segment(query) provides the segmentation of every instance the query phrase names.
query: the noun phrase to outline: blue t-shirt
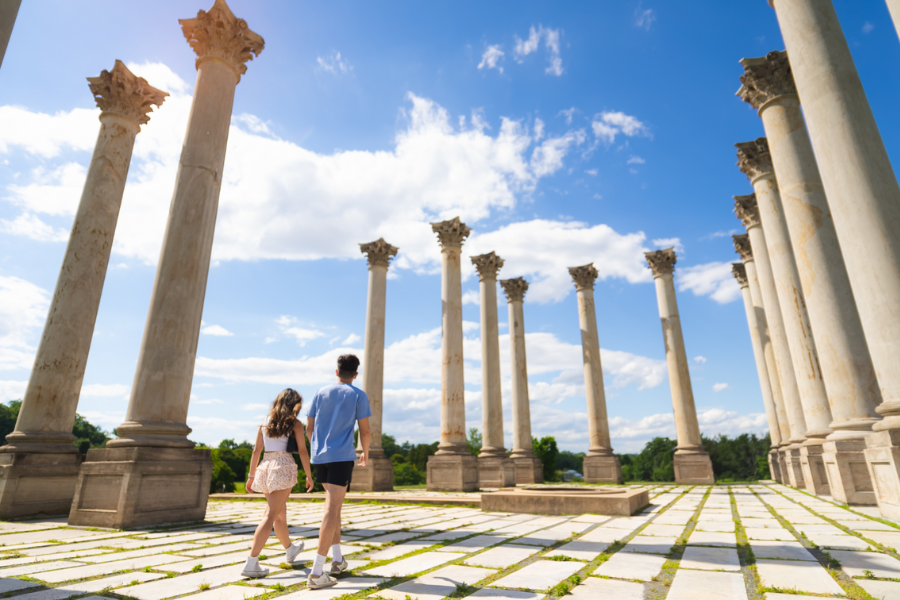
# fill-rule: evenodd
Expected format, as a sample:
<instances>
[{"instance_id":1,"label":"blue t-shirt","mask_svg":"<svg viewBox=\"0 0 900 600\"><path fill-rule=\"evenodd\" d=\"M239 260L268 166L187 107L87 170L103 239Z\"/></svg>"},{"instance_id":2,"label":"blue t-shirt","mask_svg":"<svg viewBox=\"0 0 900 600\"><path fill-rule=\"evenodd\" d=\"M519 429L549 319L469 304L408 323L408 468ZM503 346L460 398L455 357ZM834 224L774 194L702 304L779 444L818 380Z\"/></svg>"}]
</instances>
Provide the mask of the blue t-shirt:
<instances>
[{"instance_id":1,"label":"blue t-shirt","mask_svg":"<svg viewBox=\"0 0 900 600\"><path fill-rule=\"evenodd\" d=\"M306 415L315 419L312 437L310 442L311 450L311 463L318 464L356 460L356 453L353 442L354 427L357 421L371 416L369 402L365 392L348 383L340 383L322 388L315 394Z\"/></svg>"}]
</instances>

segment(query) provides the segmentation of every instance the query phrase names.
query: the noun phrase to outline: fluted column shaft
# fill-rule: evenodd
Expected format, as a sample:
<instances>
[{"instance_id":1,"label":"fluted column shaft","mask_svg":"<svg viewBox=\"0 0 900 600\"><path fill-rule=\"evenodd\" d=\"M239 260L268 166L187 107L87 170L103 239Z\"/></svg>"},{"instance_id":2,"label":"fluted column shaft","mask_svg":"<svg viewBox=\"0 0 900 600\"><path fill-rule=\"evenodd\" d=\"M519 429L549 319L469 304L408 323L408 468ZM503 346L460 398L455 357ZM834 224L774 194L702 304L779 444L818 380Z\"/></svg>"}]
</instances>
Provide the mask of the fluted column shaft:
<instances>
[{"instance_id":1,"label":"fluted column shaft","mask_svg":"<svg viewBox=\"0 0 900 600\"><path fill-rule=\"evenodd\" d=\"M0 4L0 65L2 65L3 60L12 32L20 5L22 0L3 0Z\"/></svg>"},{"instance_id":2,"label":"fluted column shaft","mask_svg":"<svg viewBox=\"0 0 900 600\"><path fill-rule=\"evenodd\" d=\"M512 405L513 437L512 458L530 458L534 457L531 422L530 417L530 403L529 399L523 300L510 300L508 304L511 360L513 369L512 384Z\"/></svg>"},{"instance_id":3,"label":"fluted column shaft","mask_svg":"<svg viewBox=\"0 0 900 600\"><path fill-rule=\"evenodd\" d=\"M589 455L607 455L611 453L611 448L598 334L593 289L583 288L577 290L577 296L582 343L584 376L587 396L587 406L589 437Z\"/></svg>"},{"instance_id":4,"label":"fluted column shaft","mask_svg":"<svg viewBox=\"0 0 900 600\"><path fill-rule=\"evenodd\" d=\"M900 428L900 370L895 367L900 351L900 317L897 312L900 301L900 191L898 183L832 3L828 0L775 0L774 5L786 47L793 64L793 73L826 193L876 375L884 401L877 409L886 419L874 425L875 430Z\"/></svg>"},{"instance_id":5,"label":"fluted column shaft","mask_svg":"<svg viewBox=\"0 0 900 600\"><path fill-rule=\"evenodd\" d=\"M368 397L372 415L369 419L371 438L369 451L371 456L382 455L384 358L387 266L377 265L370 265L369 272L364 359L362 388Z\"/></svg>"},{"instance_id":6,"label":"fluted column shaft","mask_svg":"<svg viewBox=\"0 0 900 600\"><path fill-rule=\"evenodd\" d=\"M461 452L466 446L464 387L463 332L460 258L461 248L443 248L442 253L442 303L444 307L442 317L442 382L441 405L441 438L438 452L457 451Z\"/></svg>"},{"instance_id":7,"label":"fluted column shaft","mask_svg":"<svg viewBox=\"0 0 900 600\"><path fill-rule=\"evenodd\" d=\"M887 5L896 29L900 35L900 0L887 0Z\"/></svg>"},{"instance_id":8,"label":"fluted column shaft","mask_svg":"<svg viewBox=\"0 0 900 600\"><path fill-rule=\"evenodd\" d=\"M497 276L504 261L493 252L483 255L471 257L479 276L481 329L482 369L482 446L479 458L496 457L507 458L504 442L499 338L497 292Z\"/></svg>"}]
</instances>

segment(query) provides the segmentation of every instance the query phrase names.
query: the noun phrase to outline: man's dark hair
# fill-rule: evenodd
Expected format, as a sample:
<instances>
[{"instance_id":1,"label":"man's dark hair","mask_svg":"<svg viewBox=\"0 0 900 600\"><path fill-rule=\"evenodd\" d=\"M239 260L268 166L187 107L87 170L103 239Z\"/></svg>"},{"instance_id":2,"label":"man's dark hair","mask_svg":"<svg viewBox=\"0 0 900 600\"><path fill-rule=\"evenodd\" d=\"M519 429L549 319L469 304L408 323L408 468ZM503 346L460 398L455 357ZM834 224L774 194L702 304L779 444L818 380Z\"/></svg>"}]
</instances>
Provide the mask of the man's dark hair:
<instances>
[{"instance_id":1,"label":"man's dark hair","mask_svg":"<svg viewBox=\"0 0 900 600\"><path fill-rule=\"evenodd\" d=\"M339 373L339 377L342 379L349 379L356 375L359 367L360 361L357 356L350 354L338 356L337 365Z\"/></svg>"}]
</instances>

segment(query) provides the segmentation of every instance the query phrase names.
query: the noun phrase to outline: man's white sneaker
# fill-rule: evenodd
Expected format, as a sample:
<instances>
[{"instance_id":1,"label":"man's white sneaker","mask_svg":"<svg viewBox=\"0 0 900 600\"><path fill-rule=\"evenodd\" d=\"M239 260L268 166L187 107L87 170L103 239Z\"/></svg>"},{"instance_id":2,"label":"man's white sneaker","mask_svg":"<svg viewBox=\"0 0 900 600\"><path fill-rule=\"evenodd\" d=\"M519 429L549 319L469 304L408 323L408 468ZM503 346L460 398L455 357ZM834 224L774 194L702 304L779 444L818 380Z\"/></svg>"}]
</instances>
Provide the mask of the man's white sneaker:
<instances>
[{"instance_id":1,"label":"man's white sneaker","mask_svg":"<svg viewBox=\"0 0 900 600\"><path fill-rule=\"evenodd\" d=\"M291 544L286 550L286 561L289 563L293 563L298 555L303 551L305 545L303 541L299 541Z\"/></svg>"},{"instance_id":2,"label":"man's white sneaker","mask_svg":"<svg viewBox=\"0 0 900 600\"><path fill-rule=\"evenodd\" d=\"M322 576L314 577L310 572L307 582L307 588L312 590L335 586L338 581L327 574L323 572Z\"/></svg>"},{"instance_id":3,"label":"man's white sneaker","mask_svg":"<svg viewBox=\"0 0 900 600\"><path fill-rule=\"evenodd\" d=\"M330 575L334 576L338 575L349 568L349 562L345 559L341 559L343 560L339 563L332 562L330 570Z\"/></svg>"}]
</instances>

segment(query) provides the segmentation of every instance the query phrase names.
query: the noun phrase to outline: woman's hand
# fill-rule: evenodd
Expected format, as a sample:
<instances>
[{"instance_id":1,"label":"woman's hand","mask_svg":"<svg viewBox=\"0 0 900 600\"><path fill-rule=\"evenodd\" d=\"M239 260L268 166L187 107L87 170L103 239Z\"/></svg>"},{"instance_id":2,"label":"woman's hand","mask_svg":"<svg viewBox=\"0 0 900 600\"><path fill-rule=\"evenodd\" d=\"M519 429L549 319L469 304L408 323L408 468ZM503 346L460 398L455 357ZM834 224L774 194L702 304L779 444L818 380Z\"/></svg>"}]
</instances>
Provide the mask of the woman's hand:
<instances>
[{"instance_id":1,"label":"woman's hand","mask_svg":"<svg viewBox=\"0 0 900 600\"><path fill-rule=\"evenodd\" d=\"M315 482L311 473L307 471L306 474L306 492L308 493L312 491L314 487L315 483Z\"/></svg>"},{"instance_id":2,"label":"woman's hand","mask_svg":"<svg viewBox=\"0 0 900 600\"><path fill-rule=\"evenodd\" d=\"M251 484L254 479L254 475L250 475L247 479L245 486L247 493L254 493L253 489Z\"/></svg>"}]
</instances>

